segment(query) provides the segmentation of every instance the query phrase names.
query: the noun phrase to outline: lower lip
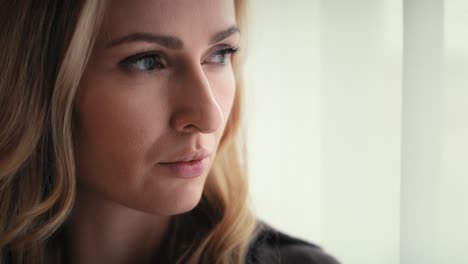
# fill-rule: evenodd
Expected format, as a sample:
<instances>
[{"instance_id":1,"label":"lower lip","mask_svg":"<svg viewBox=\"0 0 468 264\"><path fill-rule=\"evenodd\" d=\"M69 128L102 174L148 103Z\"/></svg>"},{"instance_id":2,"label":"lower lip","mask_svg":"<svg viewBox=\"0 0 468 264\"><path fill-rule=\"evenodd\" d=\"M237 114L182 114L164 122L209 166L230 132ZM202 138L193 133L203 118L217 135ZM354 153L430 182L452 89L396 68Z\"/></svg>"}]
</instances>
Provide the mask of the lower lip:
<instances>
[{"instance_id":1,"label":"lower lip","mask_svg":"<svg viewBox=\"0 0 468 264\"><path fill-rule=\"evenodd\" d=\"M186 162L163 163L159 164L165 167L166 167L173 172L174 175L181 178L193 178L201 175L205 169L205 168L207 164L208 158L205 158L205 159Z\"/></svg>"}]
</instances>

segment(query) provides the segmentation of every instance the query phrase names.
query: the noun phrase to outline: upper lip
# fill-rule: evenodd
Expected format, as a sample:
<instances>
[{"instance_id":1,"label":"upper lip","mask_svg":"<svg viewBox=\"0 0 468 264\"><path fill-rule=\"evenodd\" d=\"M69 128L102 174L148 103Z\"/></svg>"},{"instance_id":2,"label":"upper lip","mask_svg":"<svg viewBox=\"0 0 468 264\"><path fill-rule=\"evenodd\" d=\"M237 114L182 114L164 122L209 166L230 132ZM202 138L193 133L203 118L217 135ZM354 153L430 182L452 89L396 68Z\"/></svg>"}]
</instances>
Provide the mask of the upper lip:
<instances>
[{"instance_id":1,"label":"upper lip","mask_svg":"<svg viewBox=\"0 0 468 264\"><path fill-rule=\"evenodd\" d=\"M164 161L159 162L161 163L169 163L186 162L198 160L202 160L210 156L210 154L208 151L201 149L203 150L193 150L187 151L175 156Z\"/></svg>"}]
</instances>

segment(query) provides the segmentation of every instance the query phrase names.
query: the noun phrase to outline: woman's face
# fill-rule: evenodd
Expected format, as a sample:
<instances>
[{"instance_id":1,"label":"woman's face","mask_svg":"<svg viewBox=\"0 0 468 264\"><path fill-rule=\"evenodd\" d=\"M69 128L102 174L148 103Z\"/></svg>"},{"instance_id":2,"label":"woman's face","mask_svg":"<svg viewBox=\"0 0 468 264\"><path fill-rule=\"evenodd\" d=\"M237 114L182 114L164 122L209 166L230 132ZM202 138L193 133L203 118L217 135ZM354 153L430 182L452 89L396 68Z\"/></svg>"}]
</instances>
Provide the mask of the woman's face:
<instances>
[{"instance_id":1,"label":"woman's face","mask_svg":"<svg viewBox=\"0 0 468 264\"><path fill-rule=\"evenodd\" d=\"M76 100L77 123L77 163L78 193L112 201L134 209L162 215L173 215L191 210L198 202L232 107L235 93L235 81L231 64L231 54L238 46L240 37L236 25L234 4L232 0L112 0L109 7L89 63L80 84ZM171 163L182 159L196 161L181 163Z\"/></svg>"}]
</instances>

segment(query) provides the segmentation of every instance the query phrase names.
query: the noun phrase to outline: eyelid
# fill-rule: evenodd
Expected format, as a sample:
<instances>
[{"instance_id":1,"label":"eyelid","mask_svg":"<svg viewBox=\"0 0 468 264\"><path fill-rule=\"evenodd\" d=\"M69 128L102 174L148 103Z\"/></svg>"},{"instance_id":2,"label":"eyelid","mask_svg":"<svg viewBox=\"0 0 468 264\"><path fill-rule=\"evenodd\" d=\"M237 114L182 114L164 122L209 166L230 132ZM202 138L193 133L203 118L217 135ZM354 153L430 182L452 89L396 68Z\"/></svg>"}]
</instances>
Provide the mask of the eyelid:
<instances>
[{"instance_id":1,"label":"eyelid","mask_svg":"<svg viewBox=\"0 0 468 264\"><path fill-rule=\"evenodd\" d=\"M239 49L239 47L235 46L227 45L221 45L221 47L218 46L218 47L215 51L210 53L203 61L204 62L211 57L214 56L222 54L231 55L235 54Z\"/></svg>"},{"instance_id":2,"label":"eyelid","mask_svg":"<svg viewBox=\"0 0 468 264\"><path fill-rule=\"evenodd\" d=\"M234 53L238 51L239 49L238 47L234 47L228 46L224 48L219 49L213 54L217 54L225 52Z\"/></svg>"},{"instance_id":3,"label":"eyelid","mask_svg":"<svg viewBox=\"0 0 468 264\"><path fill-rule=\"evenodd\" d=\"M212 50L214 50L215 51L210 51L209 54L215 54L217 52L229 49L232 49L237 50L239 47L237 45L225 44L218 44L220 45L216 45Z\"/></svg>"},{"instance_id":4,"label":"eyelid","mask_svg":"<svg viewBox=\"0 0 468 264\"><path fill-rule=\"evenodd\" d=\"M125 66L140 59L145 57L152 56L156 57L157 59L163 61L163 55L161 52L155 51L144 51L146 52L141 52L130 56L126 58L119 62L119 65L121 65Z\"/></svg>"}]
</instances>

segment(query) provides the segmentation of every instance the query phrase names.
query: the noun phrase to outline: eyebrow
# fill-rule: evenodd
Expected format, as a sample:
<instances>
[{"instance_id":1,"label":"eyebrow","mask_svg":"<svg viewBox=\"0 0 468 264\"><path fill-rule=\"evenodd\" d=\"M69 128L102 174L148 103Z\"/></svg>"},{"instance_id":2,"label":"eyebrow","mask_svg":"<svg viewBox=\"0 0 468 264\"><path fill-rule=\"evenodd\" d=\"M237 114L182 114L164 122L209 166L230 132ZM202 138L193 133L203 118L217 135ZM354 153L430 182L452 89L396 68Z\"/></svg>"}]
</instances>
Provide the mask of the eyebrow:
<instances>
[{"instance_id":1,"label":"eyebrow","mask_svg":"<svg viewBox=\"0 0 468 264\"><path fill-rule=\"evenodd\" d=\"M184 45L183 41L176 37L172 36L163 35L148 33L136 32L120 37L109 42L106 46L106 48L111 48L125 43L138 42L143 42L156 43L167 48L174 49L182 49ZM240 29L235 25L233 25L228 28L217 33L212 36L209 42L210 45L214 44L223 40L227 38L236 33L240 33Z\"/></svg>"}]
</instances>

